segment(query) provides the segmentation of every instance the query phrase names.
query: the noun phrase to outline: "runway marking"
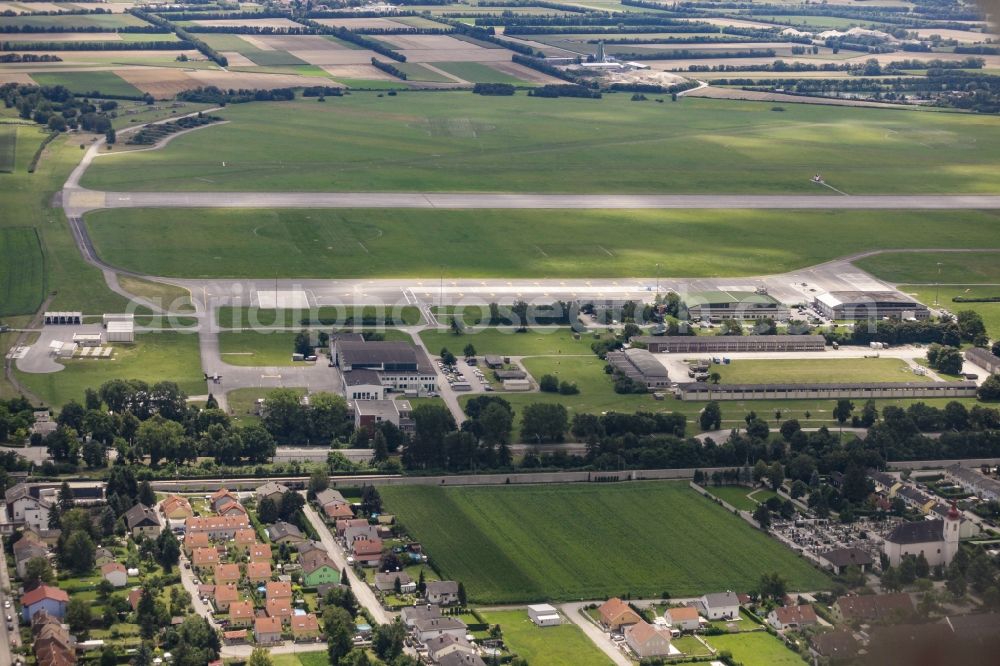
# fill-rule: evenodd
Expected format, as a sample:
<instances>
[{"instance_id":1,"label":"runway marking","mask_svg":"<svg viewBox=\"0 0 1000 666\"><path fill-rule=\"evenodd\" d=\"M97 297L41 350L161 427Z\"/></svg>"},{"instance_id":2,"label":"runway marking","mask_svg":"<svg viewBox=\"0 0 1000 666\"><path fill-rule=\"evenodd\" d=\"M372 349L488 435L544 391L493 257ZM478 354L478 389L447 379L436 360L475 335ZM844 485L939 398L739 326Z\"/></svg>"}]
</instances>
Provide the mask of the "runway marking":
<instances>
[{"instance_id":1,"label":"runway marking","mask_svg":"<svg viewBox=\"0 0 1000 666\"><path fill-rule=\"evenodd\" d=\"M609 250L602 245L598 244L597 246L609 256L614 257L616 256L613 252Z\"/></svg>"},{"instance_id":2,"label":"runway marking","mask_svg":"<svg viewBox=\"0 0 1000 666\"><path fill-rule=\"evenodd\" d=\"M549 257L549 256L542 248L537 245L533 245L534 248L538 250L541 255L545 257Z\"/></svg>"},{"instance_id":3,"label":"runway marking","mask_svg":"<svg viewBox=\"0 0 1000 666\"><path fill-rule=\"evenodd\" d=\"M357 241L357 242L362 249L363 249L366 254L370 254L370 252L363 242L359 241Z\"/></svg>"}]
</instances>

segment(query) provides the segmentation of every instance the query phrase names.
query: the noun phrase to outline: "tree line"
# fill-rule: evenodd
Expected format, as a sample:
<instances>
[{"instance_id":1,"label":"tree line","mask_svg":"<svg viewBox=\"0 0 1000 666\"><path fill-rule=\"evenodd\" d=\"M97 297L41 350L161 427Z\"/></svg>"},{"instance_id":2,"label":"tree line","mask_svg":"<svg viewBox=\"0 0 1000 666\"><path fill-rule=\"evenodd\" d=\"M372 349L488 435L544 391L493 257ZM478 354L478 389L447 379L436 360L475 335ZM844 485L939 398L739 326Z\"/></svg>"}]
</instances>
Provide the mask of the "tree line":
<instances>
[{"instance_id":1,"label":"tree line","mask_svg":"<svg viewBox=\"0 0 1000 666\"><path fill-rule=\"evenodd\" d=\"M308 18L300 18L296 20L305 25L315 29L318 34L330 35L370 50L400 62L406 62L406 57L401 53L386 46L382 43L364 36L342 27L334 27L326 26Z\"/></svg>"},{"instance_id":2,"label":"tree line","mask_svg":"<svg viewBox=\"0 0 1000 666\"><path fill-rule=\"evenodd\" d=\"M117 41L88 41L24 42L20 41L12 42L8 41L0 42L0 49L5 50L34 51L130 51L153 50L188 50L196 47L192 41L178 40L176 41L159 41L139 42Z\"/></svg>"},{"instance_id":3,"label":"tree line","mask_svg":"<svg viewBox=\"0 0 1000 666\"><path fill-rule=\"evenodd\" d=\"M371 59L371 64L378 69L402 80L407 80L407 74L395 66L390 63L385 62L373 57Z\"/></svg>"}]
</instances>

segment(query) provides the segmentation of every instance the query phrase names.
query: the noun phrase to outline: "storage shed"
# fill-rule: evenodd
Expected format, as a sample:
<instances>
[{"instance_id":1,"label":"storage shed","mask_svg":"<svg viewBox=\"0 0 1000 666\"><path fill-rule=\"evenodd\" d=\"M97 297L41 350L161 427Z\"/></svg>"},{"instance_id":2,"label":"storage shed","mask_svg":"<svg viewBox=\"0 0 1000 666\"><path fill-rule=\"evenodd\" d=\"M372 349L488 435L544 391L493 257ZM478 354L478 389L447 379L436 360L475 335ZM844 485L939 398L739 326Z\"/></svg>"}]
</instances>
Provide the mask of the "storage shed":
<instances>
[{"instance_id":1,"label":"storage shed","mask_svg":"<svg viewBox=\"0 0 1000 666\"><path fill-rule=\"evenodd\" d=\"M122 343L134 343L134 322L130 320L112 320L107 322L107 339L109 343L113 342Z\"/></svg>"}]
</instances>

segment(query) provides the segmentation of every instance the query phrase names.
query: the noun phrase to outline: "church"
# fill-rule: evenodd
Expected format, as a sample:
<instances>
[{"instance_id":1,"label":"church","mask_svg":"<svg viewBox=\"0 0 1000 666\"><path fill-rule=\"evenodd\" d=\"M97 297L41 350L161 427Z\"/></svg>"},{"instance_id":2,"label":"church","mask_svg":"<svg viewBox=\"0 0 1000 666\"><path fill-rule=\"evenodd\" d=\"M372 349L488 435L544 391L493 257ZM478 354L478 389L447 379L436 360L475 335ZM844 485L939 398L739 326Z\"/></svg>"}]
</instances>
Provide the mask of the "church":
<instances>
[{"instance_id":1,"label":"church","mask_svg":"<svg viewBox=\"0 0 1000 666\"><path fill-rule=\"evenodd\" d=\"M904 523L898 526L885 538L884 551L892 566L898 566L903 558L908 555L918 556L922 553L930 566L946 565L951 562L958 550L960 525L962 521L960 513L954 503L943 520L928 520Z\"/></svg>"}]
</instances>

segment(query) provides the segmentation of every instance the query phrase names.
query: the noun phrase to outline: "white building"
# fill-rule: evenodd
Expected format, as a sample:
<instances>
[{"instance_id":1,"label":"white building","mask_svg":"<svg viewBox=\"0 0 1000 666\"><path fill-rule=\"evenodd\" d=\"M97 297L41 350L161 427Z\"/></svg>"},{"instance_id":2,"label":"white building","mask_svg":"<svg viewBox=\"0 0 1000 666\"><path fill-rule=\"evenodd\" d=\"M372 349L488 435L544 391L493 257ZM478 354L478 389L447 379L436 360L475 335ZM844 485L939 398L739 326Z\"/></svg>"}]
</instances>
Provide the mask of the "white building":
<instances>
[{"instance_id":1,"label":"white building","mask_svg":"<svg viewBox=\"0 0 1000 666\"><path fill-rule=\"evenodd\" d=\"M944 520L927 520L905 523L898 526L884 539L884 551L892 566L898 566L903 558L909 555L918 556L922 554L930 566L945 565L950 564L959 547L961 515L954 505Z\"/></svg>"},{"instance_id":2,"label":"white building","mask_svg":"<svg viewBox=\"0 0 1000 666\"><path fill-rule=\"evenodd\" d=\"M134 343L135 340L134 321L116 321L107 322L107 338L108 342L129 343Z\"/></svg>"},{"instance_id":3,"label":"white building","mask_svg":"<svg viewBox=\"0 0 1000 666\"><path fill-rule=\"evenodd\" d=\"M536 625L540 627L553 626L561 624L561 617L556 608L548 604L535 604L527 607L529 619Z\"/></svg>"},{"instance_id":4,"label":"white building","mask_svg":"<svg viewBox=\"0 0 1000 666\"><path fill-rule=\"evenodd\" d=\"M36 530L43 531L49 529L48 517L53 503L46 498L37 498L30 494L28 486L21 482L6 491L5 496L9 519L13 523L22 523Z\"/></svg>"},{"instance_id":5,"label":"white building","mask_svg":"<svg viewBox=\"0 0 1000 666\"><path fill-rule=\"evenodd\" d=\"M699 603L703 610L704 616L710 620L729 619L738 618L740 605L737 595L732 590L720 593L715 593L707 594L700 598Z\"/></svg>"}]
</instances>

